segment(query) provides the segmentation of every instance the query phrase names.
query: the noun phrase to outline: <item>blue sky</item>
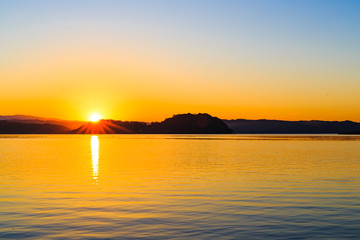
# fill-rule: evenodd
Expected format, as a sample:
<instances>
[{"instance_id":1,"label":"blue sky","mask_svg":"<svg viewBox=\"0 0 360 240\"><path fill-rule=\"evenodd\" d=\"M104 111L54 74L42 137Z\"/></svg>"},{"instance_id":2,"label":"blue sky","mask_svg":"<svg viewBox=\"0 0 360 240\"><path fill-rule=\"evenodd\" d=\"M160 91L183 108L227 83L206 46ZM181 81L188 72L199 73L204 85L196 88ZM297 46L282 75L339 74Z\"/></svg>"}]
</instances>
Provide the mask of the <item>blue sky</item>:
<instances>
[{"instance_id":1,"label":"blue sky","mask_svg":"<svg viewBox=\"0 0 360 240\"><path fill-rule=\"evenodd\" d=\"M360 119L358 95L360 71L360 1L181 1L15 1L0 1L0 72L3 101L9 103L17 111L23 110L12 100L25 94L28 99L49 99L40 91L58 93L58 88L70 95L77 91L84 95L92 94L101 100L113 90L105 87L96 92L91 87L80 91L81 76L85 77L86 73L75 73L80 77L74 91L67 90L75 81L69 77L69 68L82 69L91 66L114 66L108 71L121 76L121 80L95 78L88 81L95 86L99 80L128 90L121 92L122 100L112 96L107 102L118 101L124 103L122 107L136 109L133 113L125 116L145 118L136 113L137 104L151 98L158 105L165 101L168 107L161 110L168 115L174 107L181 111L188 108L194 111L207 111L226 117L241 115L252 118L260 117L287 118ZM68 72L66 79L58 80L55 76L59 71ZM24 91L12 90L12 97L7 93L20 84L24 86ZM58 97L60 101L73 101L86 102L85 98L74 100ZM90 63L65 63L71 59ZM216 102L211 99L214 94L221 100ZM46 109L33 112L43 115ZM42 69L45 65L49 72L45 74ZM17 72L24 72L24 76L17 76ZM137 85L146 87L136 91ZM192 98L193 105L186 100ZM292 108L295 114L288 114ZM230 107L236 110L223 110ZM243 97L235 95L242 93Z\"/></svg>"}]
</instances>

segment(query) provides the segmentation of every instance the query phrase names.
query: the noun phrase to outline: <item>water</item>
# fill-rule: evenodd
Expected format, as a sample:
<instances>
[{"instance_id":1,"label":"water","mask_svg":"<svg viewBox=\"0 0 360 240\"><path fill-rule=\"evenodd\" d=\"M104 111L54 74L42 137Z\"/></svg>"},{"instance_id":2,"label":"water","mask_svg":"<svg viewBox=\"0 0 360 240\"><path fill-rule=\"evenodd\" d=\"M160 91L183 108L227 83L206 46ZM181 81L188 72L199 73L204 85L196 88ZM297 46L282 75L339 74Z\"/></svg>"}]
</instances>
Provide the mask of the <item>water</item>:
<instances>
[{"instance_id":1,"label":"water","mask_svg":"<svg viewBox=\"0 0 360 240\"><path fill-rule=\"evenodd\" d=\"M0 238L7 239L352 239L360 239L360 136L306 135L105 135L98 136L83 135L0 135Z\"/></svg>"}]
</instances>

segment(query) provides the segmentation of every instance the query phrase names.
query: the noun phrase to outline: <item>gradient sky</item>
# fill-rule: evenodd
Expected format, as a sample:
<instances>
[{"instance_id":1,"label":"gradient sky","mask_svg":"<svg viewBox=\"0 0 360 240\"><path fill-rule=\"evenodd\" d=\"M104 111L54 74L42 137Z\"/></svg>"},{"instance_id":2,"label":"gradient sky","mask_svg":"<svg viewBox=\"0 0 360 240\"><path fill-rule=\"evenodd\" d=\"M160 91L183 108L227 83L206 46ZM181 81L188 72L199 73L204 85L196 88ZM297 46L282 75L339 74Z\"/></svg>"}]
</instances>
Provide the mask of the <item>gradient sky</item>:
<instances>
[{"instance_id":1,"label":"gradient sky","mask_svg":"<svg viewBox=\"0 0 360 240\"><path fill-rule=\"evenodd\" d=\"M212 1L135 1L82 0L34 1L0 0L0 115L23 114L57 118L86 120L91 112L99 112L105 118L148 121L162 120L177 113L204 112L226 119L241 118L256 119L260 118L294 120L347 120L360 121L360 1L341 0L311 1L302 0Z\"/></svg>"}]
</instances>

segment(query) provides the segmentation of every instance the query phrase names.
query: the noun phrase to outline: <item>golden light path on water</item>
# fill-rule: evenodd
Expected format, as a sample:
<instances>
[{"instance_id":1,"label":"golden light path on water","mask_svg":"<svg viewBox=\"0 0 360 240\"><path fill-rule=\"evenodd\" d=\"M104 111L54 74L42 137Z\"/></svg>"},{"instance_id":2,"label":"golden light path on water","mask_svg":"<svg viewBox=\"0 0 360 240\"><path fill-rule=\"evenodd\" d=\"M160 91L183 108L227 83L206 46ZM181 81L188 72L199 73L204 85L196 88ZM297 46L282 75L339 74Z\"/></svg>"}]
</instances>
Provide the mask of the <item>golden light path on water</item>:
<instances>
[{"instance_id":1,"label":"golden light path on water","mask_svg":"<svg viewBox=\"0 0 360 240\"><path fill-rule=\"evenodd\" d=\"M228 240L233 239L359 239L360 159L360 136L332 135L165 135L84 135L0 135L0 239L214 239Z\"/></svg>"},{"instance_id":2,"label":"golden light path on water","mask_svg":"<svg viewBox=\"0 0 360 240\"><path fill-rule=\"evenodd\" d=\"M91 139L91 149L92 161L93 179L95 180L95 184L99 183L98 182L98 178L99 162L99 141L98 136L92 136Z\"/></svg>"}]
</instances>

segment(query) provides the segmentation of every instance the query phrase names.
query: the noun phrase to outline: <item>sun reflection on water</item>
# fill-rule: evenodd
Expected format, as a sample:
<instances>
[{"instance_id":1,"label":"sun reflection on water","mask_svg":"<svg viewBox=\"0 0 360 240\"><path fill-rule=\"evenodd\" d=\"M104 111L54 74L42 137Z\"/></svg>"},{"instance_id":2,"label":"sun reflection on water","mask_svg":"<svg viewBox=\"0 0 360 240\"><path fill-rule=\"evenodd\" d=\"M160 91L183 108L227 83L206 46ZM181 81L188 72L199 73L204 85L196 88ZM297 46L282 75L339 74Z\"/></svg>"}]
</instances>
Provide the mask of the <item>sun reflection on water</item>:
<instances>
[{"instance_id":1,"label":"sun reflection on water","mask_svg":"<svg viewBox=\"0 0 360 240\"><path fill-rule=\"evenodd\" d=\"M91 139L91 149L92 161L93 177L94 181L95 179L95 184L99 183L98 182L98 178L99 162L99 141L98 136L92 136Z\"/></svg>"}]
</instances>

